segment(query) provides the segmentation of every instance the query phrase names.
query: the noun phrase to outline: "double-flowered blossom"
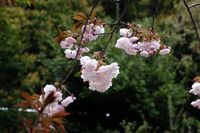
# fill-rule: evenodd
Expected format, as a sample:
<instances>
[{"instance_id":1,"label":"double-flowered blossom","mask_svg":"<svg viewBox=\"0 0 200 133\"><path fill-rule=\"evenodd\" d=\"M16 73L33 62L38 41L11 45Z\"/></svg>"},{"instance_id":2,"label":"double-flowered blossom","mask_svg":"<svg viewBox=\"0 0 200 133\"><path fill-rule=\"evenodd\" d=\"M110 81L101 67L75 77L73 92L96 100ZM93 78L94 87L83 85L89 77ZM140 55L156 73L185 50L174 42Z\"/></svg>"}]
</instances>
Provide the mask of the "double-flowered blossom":
<instances>
[{"instance_id":1,"label":"double-flowered blossom","mask_svg":"<svg viewBox=\"0 0 200 133\"><path fill-rule=\"evenodd\" d=\"M78 48L77 41L75 38L71 37L68 37L66 38L60 42L60 46L64 49L65 49L64 53L65 53L66 58L73 59L75 58L79 59L82 55L82 54L87 52L90 50L86 47L82 48L83 47Z\"/></svg>"},{"instance_id":2,"label":"double-flowered blossom","mask_svg":"<svg viewBox=\"0 0 200 133\"><path fill-rule=\"evenodd\" d=\"M154 54L158 52L158 50L160 55L165 55L169 53L170 53L170 47L166 47L165 45L161 45L159 38L154 39L150 39L148 42L143 35L143 37L139 36L138 38L134 33L130 27L130 29L126 28L122 28L121 30L120 28L120 36L121 36L117 41L116 45L114 46L120 49L123 49L127 54L132 55L137 55L137 53L144 57L149 57ZM141 39L142 38L144 39Z\"/></svg>"},{"instance_id":3,"label":"double-flowered blossom","mask_svg":"<svg viewBox=\"0 0 200 133\"><path fill-rule=\"evenodd\" d=\"M108 88L112 86L112 79L117 77L117 76L119 73L119 67L117 63L116 62L109 65L105 65L101 66L98 65L98 61L87 56L85 56L81 58L80 57L80 61L82 66L81 74L82 73L81 77L85 83L87 80L89 83L89 89L98 91L99 92L103 92L107 90Z\"/></svg>"},{"instance_id":4,"label":"double-flowered blossom","mask_svg":"<svg viewBox=\"0 0 200 133\"><path fill-rule=\"evenodd\" d=\"M192 86L192 89L190 89L189 93L191 93L195 95L198 95L199 97L200 93L200 83L199 82L195 82ZM200 108L200 99L196 99L198 100L192 102L191 105L198 108L199 110Z\"/></svg>"},{"instance_id":5,"label":"double-flowered blossom","mask_svg":"<svg viewBox=\"0 0 200 133\"><path fill-rule=\"evenodd\" d=\"M85 25L81 28L82 32L84 31L82 42L83 43L89 42L97 39L99 35L103 34L105 31L104 27L102 26L104 25L96 25L93 23L89 23L91 24L86 25L86 28ZM85 27L85 32L84 30Z\"/></svg>"},{"instance_id":6,"label":"double-flowered blossom","mask_svg":"<svg viewBox=\"0 0 200 133\"><path fill-rule=\"evenodd\" d=\"M42 105L43 105L45 101L46 101L50 94L53 94L53 101L49 103L44 107L43 114L49 117L50 117L59 112L65 109L63 108L66 107L76 99L74 96L69 96L63 100L62 93L60 90L56 89L56 87L52 85L46 85L43 90L44 94L41 95L39 100Z\"/></svg>"},{"instance_id":7,"label":"double-flowered blossom","mask_svg":"<svg viewBox=\"0 0 200 133\"><path fill-rule=\"evenodd\" d=\"M78 58L82 57L83 52L84 53L89 52L89 48L85 47L81 47L77 46L80 45L80 44L77 44L78 42L74 37L70 36L66 38L61 41L60 42L60 46L64 49L65 49L64 53L65 53L66 58L71 59L76 59L74 58L80 59ZM97 39L99 35L104 33L105 31L104 27L102 26L104 25L96 25L92 23L88 24L87 23L86 28L85 25L82 26L81 31L84 32L83 35L81 42L81 44L82 45L86 43ZM85 28L85 30L83 29Z\"/></svg>"},{"instance_id":8,"label":"double-flowered blossom","mask_svg":"<svg viewBox=\"0 0 200 133\"><path fill-rule=\"evenodd\" d=\"M196 82L192 85L192 89L190 89L189 93L193 93L195 95L200 95L200 83Z\"/></svg>"}]
</instances>

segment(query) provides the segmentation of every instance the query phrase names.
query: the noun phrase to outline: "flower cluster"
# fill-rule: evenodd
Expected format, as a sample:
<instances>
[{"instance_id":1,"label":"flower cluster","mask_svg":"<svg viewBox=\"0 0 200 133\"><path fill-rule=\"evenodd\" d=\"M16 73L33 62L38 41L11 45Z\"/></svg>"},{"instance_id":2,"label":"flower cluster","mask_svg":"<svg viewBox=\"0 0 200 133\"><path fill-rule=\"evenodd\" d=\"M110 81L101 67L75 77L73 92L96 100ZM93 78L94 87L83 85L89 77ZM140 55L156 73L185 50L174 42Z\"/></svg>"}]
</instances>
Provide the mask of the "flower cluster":
<instances>
[{"instance_id":1,"label":"flower cluster","mask_svg":"<svg viewBox=\"0 0 200 133\"><path fill-rule=\"evenodd\" d=\"M116 45L114 46L120 49L123 49L127 54L132 55L137 55L137 53L144 57L149 57L154 54L158 52L158 50L160 55L165 55L169 53L170 53L170 47L164 46L166 45L161 45L159 37L158 37L152 33L153 32L148 31L150 35L146 36L145 34L142 34L142 32L147 32L145 31L138 32L138 29L136 33L135 30L136 29L128 28L124 28L120 29L120 36L121 36L117 41Z\"/></svg>"},{"instance_id":2,"label":"flower cluster","mask_svg":"<svg viewBox=\"0 0 200 133\"><path fill-rule=\"evenodd\" d=\"M192 89L190 89L189 93L193 93L192 94L200 96L200 83L199 82L195 82L192 86ZM198 100L192 102L191 105L198 108L199 110L200 108L200 99L196 99Z\"/></svg>"},{"instance_id":3,"label":"flower cluster","mask_svg":"<svg viewBox=\"0 0 200 133\"><path fill-rule=\"evenodd\" d=\"M65 48L64 54L65 52L66 58L76 59L75 58L79 59L82 55L84 53L89 52L89 48L85 47L79 47L80 44L77 44L77 40L74 37L71 36L67 37L60 41L60 45L64 50ZM99 35L104 33L105 31L104 27L102 26L104 25L96 25L93 23L92 23L82 26L81 30L83 33L83 35L81 39L80 37L81 41L81 44L85 44L86 43L97 39Z\"/></svg>"},{"instance_id":4,"label":"flower cluster","mask_svg":"<svg viewBox=\"0 0 200 133\"><path fill-rule=\"evenodd\" d=\"M84 82L88 81L89 83L89 89L98 91L99 92L103 92L107 90L111 85L112 87L112 79L117 77L117 76L119 73L119 67L117 63L113 63L109 65L107 65L99 66L99 62L98 61L87 56L85 56L80 59L80 60L82 67L82 71L81 69L82 74L81 77L84 81Z\"/></svg>"},{"instance_id":5,"label":"flower cluster","mask_svg":"<svg viewBox=\"0 0 200 133\"><path fill-rule=\"evenodd\" d=\"M89 52L89 49L87 47L81 48L82 47L78 48L77 41L76 39L70 36L70 37L65 38L65 39L60 42L60 46L64 49L65 49L64 54L65 52L66 58L72 58L72 59L76 58L80 58L83 53L88 52Z\"/></svg>"},{"instance_id":6,"label":"flower cluster","mask_svg":"<svg viewBox=\"0 0 200 133\"><path fill-rule=\"evenodd\" d=\"M59 112L64 110L64 107L66 107L76 99L74 96L68 96L67 98L63 99L62 96L62 92L52 85L46 85L43 90L44 94L40 95L39 102L40 100L41 105L45 106L44 107L44 109L42 113L46 116L50 117ZM52 101L49 100L52 99ZM47 102L48 100L49 102L49 103Z\"/></svg>"},{"instance_id":7,"label":"flower cluster","mask_svg":"<svg viewBox=\"0 0 200 133\"><path fill-rule=\"evenodd\" d=\"M104 25L99 24L101 25L97 25L93 23L89 23L91 24L86 25L86 27L84 26L83 25L81 29L82 31L83 33L84 31L82 42L83 43L89 42L97 39L99 35L103 34L105 31L104 27L102 26ZM85 27L85 32L84 30Z\"/></svg>"}]
</instances>

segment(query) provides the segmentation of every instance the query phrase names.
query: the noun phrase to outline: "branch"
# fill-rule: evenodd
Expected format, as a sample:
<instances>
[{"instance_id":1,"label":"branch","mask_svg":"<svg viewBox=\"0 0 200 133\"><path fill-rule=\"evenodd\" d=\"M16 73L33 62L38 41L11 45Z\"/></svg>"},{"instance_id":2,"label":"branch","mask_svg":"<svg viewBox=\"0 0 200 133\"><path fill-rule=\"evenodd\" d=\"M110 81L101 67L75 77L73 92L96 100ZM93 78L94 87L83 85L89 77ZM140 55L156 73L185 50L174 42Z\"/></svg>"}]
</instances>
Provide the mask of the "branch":
<instances>
[{"instance_id":1,"label":"branch","mask_svg":"<svg viewBox=\"0 0 200 133\"><path fill-rule=\"evenodd\" d=\"M121 21L125 14L126 13L129 1L130 0L125 0L125 6L119 18L115 24L114 23L114 27L110 33L110 36L108 41L106 45L105 44L102 50L103 53L105 53L105 49L106 50L108 45L111 41L114 33L116 31L118 26L120 25Z\"/></svg>"},{"instance_id":2,"label":"branch","mask_svg":"<svg viewBox=\"0 0 200 133\"><path fill-rule=\"evenodd\" d=\"M192 22L193 24L193 26L195 30L197 37L197 38L199 42L200 45L200 37L198 31L197 26L193 17L192 13L188 4L186 0L183 0L185 7L186 7L189 14Z\"/></svg>"},{"instance_id":3,"label":"branch","mask_svg":"<svg viewBox=\"0 0 200 133\"><path fill-rule=\"evenodd\" d=\"M81 43L83 39L84 34L86 30L86 27L91 16L97 4L94 4L88 16L87 17L86 21L85 22L83 30L81 34L81 38L77 45L78 45L78 49L76 54L75 59L77 59L81 46ZM74 70L78 63L78 61L76 61L76 62L72 68L62 81L61 80L60 86L64 84L64 83L69 77Z\"/></svg>"},{"instance_id":4,"label":"branch","mask_svg":"<svg viewBox=\"0 0 200 133\"><path fill-rule=\"evenodd\" d=\"M190 8L197 6L200 6L200 3L196 3L191 5L188 7Z\"/></svg>"}]
</instances>

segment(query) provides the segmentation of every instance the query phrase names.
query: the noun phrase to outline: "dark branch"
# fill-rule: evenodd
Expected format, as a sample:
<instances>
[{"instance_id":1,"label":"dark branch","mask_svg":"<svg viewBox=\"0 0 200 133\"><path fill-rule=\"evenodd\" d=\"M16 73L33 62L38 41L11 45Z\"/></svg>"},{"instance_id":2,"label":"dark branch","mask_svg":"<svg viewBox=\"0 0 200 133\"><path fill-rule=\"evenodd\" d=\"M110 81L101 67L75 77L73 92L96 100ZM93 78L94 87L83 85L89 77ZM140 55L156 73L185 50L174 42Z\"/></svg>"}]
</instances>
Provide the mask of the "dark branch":
<instances>
[{"instance_id":1,"label":"dark branch","mask_svg":"<svg viewBox=\"0 0 200 133\"><path fill-rule=\"evenodd\" d=\"M103 53L105 53L105 51L108 45L111 41L114 33L117 29L121 22L121 21L125 14L126 13L129 1L129 0L124 1L126 2L125 6L119 18L116 23L115 23L113 28L111 32L110 31L110 36L108 41L106 45L105 44L102 50Z\"/></svg>"},{"instance_id":2,"label":"dark branch","mask_svg":"<svg viewBox=\"0 0 200 133\"><path fill-rule=\"evenodd\" d=\"M196 3L191 5L188 7L190 8L197 6L200 6L200 3Z\"/></svg>"},{"instance_id":3,"label":"dark branch","mask_svg":"<svg viewBox=\"0 0 200 133\"><path fill-rule=\"evenodd\" d=\"M186 0L183 0L185 7L186 7L189 14L192 22L193 24L193 26L195 30L197 37L197 38L199 42L200 45L200 37L198 31L197 26L193 17L192 13L188 4Z\"/></svg>"},{"instance_id":4,"label":"dark branch","mask_svg":"<svg viewBox=\"0 0 200 133\"><path fill-rule=\"evenodd\" d=\"M84 25L83 31L82 31L80 40L77 45L78 45L78 48L75 58L76 60L77 58L78 57L81 46L81 45L85 31L86 31L86 28L89 20L97 4L93 5L93 6L88 16L87 17L87 18ZM76 61L75 65L74 65L67 75L65 77L60 84L61 85L65 84L64 83L69 77L74 70L78 63L78 61Z\"/></svg>"}]
</instances>

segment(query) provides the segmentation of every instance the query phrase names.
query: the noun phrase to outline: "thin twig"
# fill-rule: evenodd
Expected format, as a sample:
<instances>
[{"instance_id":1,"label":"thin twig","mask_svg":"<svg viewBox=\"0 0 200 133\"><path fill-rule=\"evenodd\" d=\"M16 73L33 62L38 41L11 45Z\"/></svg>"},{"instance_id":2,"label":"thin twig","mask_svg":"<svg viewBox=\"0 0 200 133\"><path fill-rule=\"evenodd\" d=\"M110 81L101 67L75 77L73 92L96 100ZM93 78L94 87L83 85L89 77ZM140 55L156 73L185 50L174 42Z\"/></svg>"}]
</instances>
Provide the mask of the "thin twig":
<instances>
[{"instance_id":1,"label":"thin twig","mask_svg":"<svg viewBox=\"0 0 200 133\"><path fill-rule=\"evenodd\" d=\"M188 4L186 0L183 0L185 7L186 7L192 21L193 25L194 28L197 36L198 41L199 39L199 45L200 43L200 37L198 31L197 26L193 17L192 13Z\"/></svg>"},{"instance_id":2,"label":"thin twig","mask_svg":"<svg viewBox=\"0 0 200 133\"><path fill-rule=\"evenodd\" d=\"M126 0L126 3L124 8L119 18L115 24L114 27L110 33L110 36L108 42L107 41L106 46L105 44L102 50L103 53L105 53L105 51L108 45L111 41L114 33L117 29L119 25L127 10L128 5L129 1L130 0Z\"/></svg>"},{"instance_id":3,"label":"thin twig","mask_svg":"<svg viewBox=\"0 0 200 133\"><path fill-rule=\"evenodd\" d=\"M120 21L120 23L128 27L132 25L129 25L126 23L122 21Z\"/></svg>"},{"instance_id":4,"label":"thin twig","mask_svg":"<svg viewBox=\"0 0 200 133\"><path fill-rule=\"evenodd\" d=\"M61 88L66 91L69 95L74 96L74 94L69 91L63 84L61 87Z\"/></svg>"},{"instance_id":5,"label":"thin twig","mask_svg":"<svg viewBox=\"0 0 200 133\"><path fill-rule=\"evenodd\" d=\"M196 3L191 5L188 7L190 8L197 6L200 6L200 3Z\"/></svg>"},{"instance_id":6,"label":"thin twig","mask_svg":"<svg viewBox=\"0 0 200 133\"><path fill-rule=\"evenodd\" d=\"M81 45L83 38L84 34L86 30L87 25L90 18L97 4L94 4L88 16L87 17L86 21L85 22L83 30L81 36L79 43L77 44L78 46L78 48L75 58L76 60L77 58L78 57L81 46ZM64 83L69 77L74 70L78 63L78 61L76 61L75 65L74 65L67 75L65 77L60 84L61 85L65 84Z\"/></svg>"}]
</instances>

